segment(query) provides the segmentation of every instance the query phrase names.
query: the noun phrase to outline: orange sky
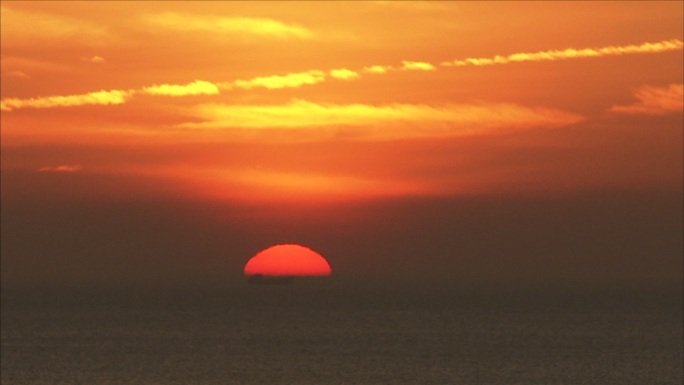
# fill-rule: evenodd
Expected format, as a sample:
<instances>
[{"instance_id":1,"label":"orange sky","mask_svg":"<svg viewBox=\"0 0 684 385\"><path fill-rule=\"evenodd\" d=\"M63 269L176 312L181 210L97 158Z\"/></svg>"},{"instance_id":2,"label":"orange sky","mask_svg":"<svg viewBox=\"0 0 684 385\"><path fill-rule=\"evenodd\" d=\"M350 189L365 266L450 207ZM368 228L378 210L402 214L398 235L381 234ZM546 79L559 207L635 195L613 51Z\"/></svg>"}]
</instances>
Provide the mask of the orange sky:
<instances>
[{"instance_id":1,"label":"orange sky","mask_svg":"<svg viewBox=\"0 0 684 385\"><path fill-rule=\"evenodd\" d=\"M322 207L409 198L430 199L488 196L555 196L629 190L680 191L682 186L683 2L192 2L2 2L1 120L3 197L7 205L66 199L108 202L130 199L178 199L241 207L267 207L273 215L287 215L292 204L302 208L301 217L320 215Z\"/></svg>"}]
</instances>

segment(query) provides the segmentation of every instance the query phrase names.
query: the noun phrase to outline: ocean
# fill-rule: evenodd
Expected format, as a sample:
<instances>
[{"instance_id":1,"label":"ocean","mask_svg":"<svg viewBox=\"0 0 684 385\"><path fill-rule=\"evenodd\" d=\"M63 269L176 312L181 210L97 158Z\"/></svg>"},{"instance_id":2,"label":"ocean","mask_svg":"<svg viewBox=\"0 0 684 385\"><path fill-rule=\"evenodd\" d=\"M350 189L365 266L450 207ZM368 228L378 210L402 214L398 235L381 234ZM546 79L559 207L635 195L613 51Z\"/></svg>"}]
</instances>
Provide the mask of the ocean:
<instances>
[{"instance_id":1,"label":"ocean","mask_svg":"<svg viewBox=\"0 0 684 385\"><path fill-rule=\"evenodd\" d=\"M320 280L282 285L249 285L243 282L211 287L139 288L2 289L1 356L0 382L4 385L113 384L196 384L330 384L525 384L681 385L684 381L683 311L681 290L608 288L586 289L530 287L509 289L461 288L448 285L365 283Z\"/></svg>"}]
</instances>

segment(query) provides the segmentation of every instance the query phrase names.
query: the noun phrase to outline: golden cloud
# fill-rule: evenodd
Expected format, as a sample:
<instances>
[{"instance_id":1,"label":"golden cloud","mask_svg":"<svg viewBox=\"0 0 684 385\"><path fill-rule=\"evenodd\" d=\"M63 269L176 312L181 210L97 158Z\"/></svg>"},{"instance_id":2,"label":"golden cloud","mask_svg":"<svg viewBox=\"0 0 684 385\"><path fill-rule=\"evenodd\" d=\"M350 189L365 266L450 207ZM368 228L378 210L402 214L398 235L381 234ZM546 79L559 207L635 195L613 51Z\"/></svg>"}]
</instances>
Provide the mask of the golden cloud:
<instances>
[{"instance_id":1,"label":"golden cloud","mask_svg":"<svg viewBox=\"0 0 684 385\"><path fill-rule=\"evenodd\" d=\"M426 62L412 61L402 61L402 65L401 69L404 70L413 70L428 71L432 71L436 70L435 66L431 64Z\"/></svg>"},{"instance_id":2,"label":"golden cloud","mask_svg":"<svg viewBox=\"0 0 684 385\"><path fill-rule=\"evenodd\" d=\"M265 18L233 17L208 16L200 15L191 15L169 12L165 13L147 15L145 18L148 22L160 27L182 31L201 31L219 34L248 34L253 36L283 38L290 38L307 39L312 37L313 33L307 29L299 26L286 24L276 20Z\"/></svg>"},{"instance_id":3,"label":"golden cloud","mask_svg":"<svg viewBox=\"0 0 684 385\"><path fill-rule=\"evenodd\" d=\"M393 67L391 66L374 65L372 66L364 67L362 72L368 73L379 74L383 74L393 69Z\"/></svg>"},{"instance_id":4,"label":"golden cloud","mask_svg":"<svg viewBox=\"0 0 684 385\"><path fill-rule=\"evenodd\" d=\"M278 75L262 77L258 77L247 80L237 80L231 83L223 83L221 86L225 88L231 88L235 87L245 89L260 88L258 87L269 89L294 88L318 83L325 81L325 76L323 72L318 70L312 70L307 72L293 73L285 75Z\"/></svg>"},{"instance_id":5,"label":"golden cloud","mask_svg":"<svg viewBox=\"0 0 684 385\"><path fill-rule=\"evenodd\" d=\"M348 69L342 68L340 69L335 69L330 71L330 75L334 78L345 80L349 80L357 78L360 76L357 72Z\"/></svg>"},{"instance_id":6,"label":"golden cloud","mask_svg":"<svg viewBox=\"0 0 684 385\"><path fill-rule=\"evenodd\" d=\"M148 94L155 95L180 96L193 95L214 95L219 94L219 89L217 85L206 81L197 80L193 82L185 85L163 84L143 88L143 92Z\"/></svg>"},{"instance_id":7,"label":"golden cloud","mask_svg":"<svg viewBox=\"0 0 684 385\"><path fill-rule=\"evenodd\" d=\"M554 127L579 122L582 117L562 111L542 108L532 108L511 104L495 104L430 106L419 104L393 104L380 106L365 104L318 104L303 100L294 100L287 104L279 105L243 105L205 104L194 107L193 114L205 121L181 124L182 128L217 129L286 130L300 129L305 130L311 139L318 139L322 136L341 133L353 139L368 140L376 140L416 137L430 137L449 136L516 128L543 127Z\"/></svg>"}]
</instances>

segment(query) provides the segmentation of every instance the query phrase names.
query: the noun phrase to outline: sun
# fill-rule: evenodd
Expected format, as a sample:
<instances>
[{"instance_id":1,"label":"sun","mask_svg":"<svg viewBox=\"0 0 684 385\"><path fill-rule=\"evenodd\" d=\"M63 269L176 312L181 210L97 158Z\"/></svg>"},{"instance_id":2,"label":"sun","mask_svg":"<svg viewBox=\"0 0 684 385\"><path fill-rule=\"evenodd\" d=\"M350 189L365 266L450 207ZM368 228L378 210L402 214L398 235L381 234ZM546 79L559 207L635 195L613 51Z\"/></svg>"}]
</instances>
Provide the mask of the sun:
<instances>
[{"instance_id":1,"label":"sun","mask_svg":"<svg viewBox=\"0 0 684 385\"><path fill-rule=\"evenodd\" d=\"M330 276L332 271L328 262L322 255L307 247L296 244L277 244L261 251L248 260L244 268L244 274L247 276L279 276L283 277L300 276Z\"/></svg>"}]
</instances>

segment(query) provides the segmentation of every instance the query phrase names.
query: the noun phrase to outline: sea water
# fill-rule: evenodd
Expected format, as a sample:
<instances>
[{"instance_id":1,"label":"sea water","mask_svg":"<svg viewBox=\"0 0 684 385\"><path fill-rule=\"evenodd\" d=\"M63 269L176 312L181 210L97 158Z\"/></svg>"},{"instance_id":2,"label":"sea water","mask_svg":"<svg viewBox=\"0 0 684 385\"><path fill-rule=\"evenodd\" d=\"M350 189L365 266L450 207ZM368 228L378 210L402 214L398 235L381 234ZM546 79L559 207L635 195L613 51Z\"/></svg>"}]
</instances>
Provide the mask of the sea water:
<instances>
[{"instance_id":1,"label":"sea water","mask_svg":"<svg viewBox=\"0 0 684 385\"><path fill-rule=\"evenodd\" d=\"M214 288L42 289L5 289L2 293L1 366L0 377L2 385L111 384L302 384L605 384L683 384L683 322L681 291L630 289L484 289L390 285L327 284L323 281L312 284L295 282L291 285L250 285L243 283Z\"/></svg>"}]
</instances>

